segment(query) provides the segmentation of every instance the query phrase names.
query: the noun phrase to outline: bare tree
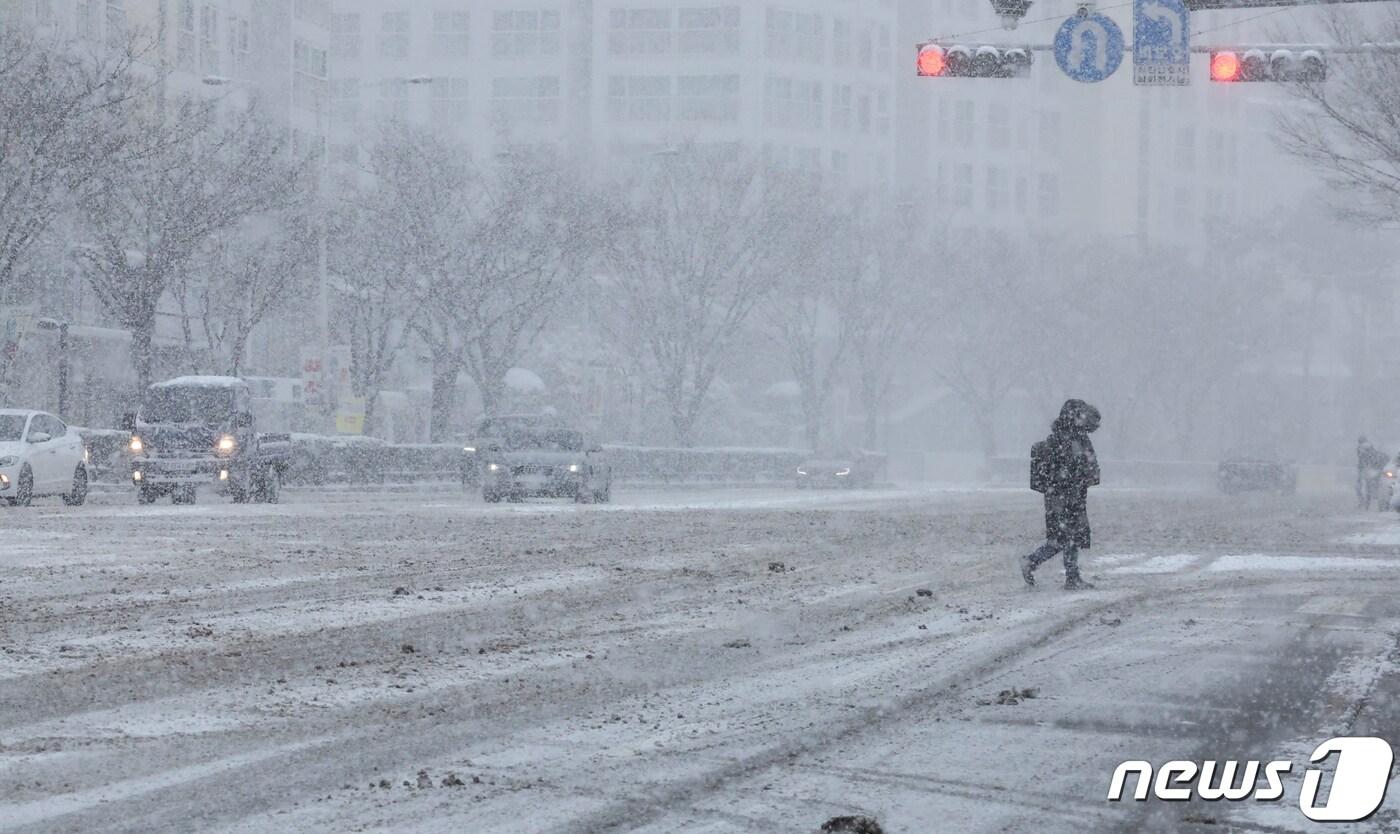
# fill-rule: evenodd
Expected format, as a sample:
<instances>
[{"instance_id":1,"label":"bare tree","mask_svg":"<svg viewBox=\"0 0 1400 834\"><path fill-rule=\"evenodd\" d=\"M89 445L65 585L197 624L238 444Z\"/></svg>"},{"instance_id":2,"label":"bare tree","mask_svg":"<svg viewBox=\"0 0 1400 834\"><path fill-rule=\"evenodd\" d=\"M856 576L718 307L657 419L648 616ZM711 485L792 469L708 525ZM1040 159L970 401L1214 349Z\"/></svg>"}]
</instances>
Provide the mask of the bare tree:
<instances>
[{"instance_id":1,"label":"bare tree","mask_svg":"<svg viewBox=\"0 0 1400 834\"><path fill-rule=\"evenodd\" d=\"M375 199L351 190L331 215L328 225L329 272L334 279L336 326L350 346L350 375L353 392L365 401L364 433L372 436L377 428L378 397L405 344L410 322L417 316L415 297L405 278L411 268L400 228L379 223L377 210L364 208Z\"/></svg>"},{"instance_id":2,"label":"bare tree","mask_svg":"<svg viewBox=\"0 0 1400 834\"><path fill-rule=\"evenodd\" d=\"M458 373L465 369L478 386L486 412L495 414L503 401L505 376L542 331L572 269L587 257L592 235L578 196L581 190L554 158L514 150L485 165L474 165L467 150L440 135L414 128L392 125L373 154L371 167L377 190L373 208L380 223L398 229L420 314L410 323L415 334L429 349L433 365L432 437L439 442L449 434Z\"/></svg>"},{"instance_id":3,"label":"bare tree","mask_svg":"<svg viewBox=\"0 0 1400 834\"><path fill-rule=\"evenodd\" d=\"M285 310L289 301L306 298L310 285L308 278L317 257L317 232L309 215L296 209L252 218L230 233L217 236L205 254L193 263L200 267L197 286L182 287L181 298L192 297L195 307L194 318L206 343L216 354L224 372L234 376L241 376L250 339L257 327L269 317ZM191 270L181 275L192 276Z\"/></svg>"},{"instance_id":4,"label":"bare tree","mask_svg":"<svg viewBox=\"0 0 1400 834\"><path fill-rule=\"evenodd\" d=\"M878 192L859 194L852 204L851 232L847 241L857 262L858 283L841 308L841 314L847 320L858 393L866 417L862 444L873 451L879 444L879 425L889 399L898 363L936 323L932 320L937 307L929 302L939 292L938 280L944 271L935 265L946 264L946 229L915 208L912 199Z\"/></svg>"},{"instance_id":5,"label":"bare tree","mask_svg":"<svg viewBox=\"0 0 1400 834\"><path fill-rule=\"evenodd\" d=\"M600 295L629 329L624 335L649 362L668 410L675 441L688 446L721 363L730 358L731 343L757 305L775 288L774 250L800 216L790 179L746 155L734 158L688 146L647 161L622 187L605 248L606 286L600 287Z\"/></svg>"},{"instance_id":6,"label":"bare tree","mask_svg":"<svg viewBox=\"0 0 1400 834\"><path fill-rule=\"evenodd\" d=\"M787 235L776 262L780 264L778 290L766 306L773 334L784 350L790 370L798 387L806 446L814 450L822 448L822 428L828 416L831 395L845 364L856 320L844 312L855 302L859 292L861 264L847 244L851 230L848 216L824 216L814 211L804 224L795 224L803 233Z\"/></svg>"},{"instance_id":7,"label":"bare tree","mask_svg":"<svg viewBox=\"0 0 1400 834\"><path fill-rule=\"evenodd\" d=\"M998 454L997 416L1008 395L1026 380L1030 353L1063 351L1059 338L1037 339L1027 332L1034 323L1055 315L1054 311L1036 308L1025 288L1031 273L1010 241L992 233L978 235L966 231L962 236L965 249L957 261L945 260L946 302L954 307L954 314L944 317L934 337L934 373L968 407L984 456L989 460Z\"/></svg>"},{"instance_id":8,"label":"bare tree","mask_svg":"<svg viewBox=\"0 0 1400 834\"><path fill-rule=\"evenodd\" d=\"M27 251L75 197L80 199L93 179L121 162L132 136L120 126L133 100L150 82L139 82L131 69L140 52L133 42L128 48L84 55L61 44L43 42L17 28L0 31L0 290L8 286Z\"/></svg>"},{"instance_id":9,"label":"bare tree","mask_svg":"<svg viewBox=\"0 0 1400 834\"><path fill-rule=\"evenodd\" d=\"M251 216L292 203L307 163L289 160L282 136L253 107L218 118L218 102L184 97L170 106L156 105L135 109L126 125L132 150L123 163L103 171L93 182L101 186L83 203L83 218L93 240L80 250L88 265L87 280L110 314L133 335L131 351L139 389L150 385L154 355L152 345L158 306L173 282L214 235L232 230Z\"/></svg>"},{"instance_id":10,"label":"bare tree","mask_svg":"<svg viewBox=\"0 0 1400 834\"><path fill-rule=\"evenodd\" d=\"M1327 80L1296 83L1289 86L1305 107L1280 109L1277 124L1283 147L1314 164L1347 199L1343 207L1347 213L1393 220L1400 215L1400 52L1380 50L1328 57L1332 63ZM1337 12L1323 17L1329 40L1342 45L1400 41L1400 9L1374 9L1364 28L1351 17Z\"/></svg>"},{"instance_id":11,"label":"bare tree","mask_svg":"<svg viewBox=\"0 0 1400 834\"><path fill-rule=\"evenodd\" d=\"M465 368L479 389L486 414L495 414L503 404L506 375L547 328L572 277L576 277L597 248L598 227L574 172L552 156L520 150L509 151L486 177L472 205L475 274L465 308Z\"/></svg>"}]
</instances>

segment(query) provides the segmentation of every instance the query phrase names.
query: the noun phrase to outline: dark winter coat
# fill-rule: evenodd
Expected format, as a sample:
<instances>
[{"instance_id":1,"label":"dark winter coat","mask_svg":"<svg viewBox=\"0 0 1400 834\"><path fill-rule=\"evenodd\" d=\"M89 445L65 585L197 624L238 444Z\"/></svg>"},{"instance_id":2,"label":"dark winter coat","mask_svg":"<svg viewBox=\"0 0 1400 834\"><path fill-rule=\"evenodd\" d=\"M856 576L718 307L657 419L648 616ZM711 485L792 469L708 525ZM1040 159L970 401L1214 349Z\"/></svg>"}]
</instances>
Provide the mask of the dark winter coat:
<instances>
[{"instance_id":1,"label":"dark winter coat","mask_svg":"<svg viewBox=\"0 0 1400 834\"><path fill-rule=\"evenodd\" d=\"M1099 426L1098 410L1081 400L1072 400L1065 403L1045 442L1039 479L1044 486L1046 530L1047 540L1062 547L1073 546L1084 550L1091 546L1091 532L1087 515L1087 489L1100 483L1100 470L1089 434Z\"/></svg>"}]
</instances>

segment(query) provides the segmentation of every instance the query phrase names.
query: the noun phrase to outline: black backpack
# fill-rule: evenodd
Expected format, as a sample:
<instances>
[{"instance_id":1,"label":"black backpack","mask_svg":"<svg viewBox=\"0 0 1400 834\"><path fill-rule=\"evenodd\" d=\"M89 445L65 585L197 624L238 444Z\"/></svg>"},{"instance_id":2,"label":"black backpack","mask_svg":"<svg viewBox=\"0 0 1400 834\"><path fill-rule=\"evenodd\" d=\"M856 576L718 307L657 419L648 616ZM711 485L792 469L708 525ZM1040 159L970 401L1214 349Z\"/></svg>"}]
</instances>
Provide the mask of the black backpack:
<instances>
[{"instance_id":1,"label":"black backpack","mask_svg":"<svg viewBox=\"0 0 1400 834\"><path fill-rule=\"evenodd\" d=\"M1052 458L1050 443L1046 440L1033 444L1030 456L1030 489L1043 494L1048 492L1051 484Z\"/></svg>"}]
</instances>

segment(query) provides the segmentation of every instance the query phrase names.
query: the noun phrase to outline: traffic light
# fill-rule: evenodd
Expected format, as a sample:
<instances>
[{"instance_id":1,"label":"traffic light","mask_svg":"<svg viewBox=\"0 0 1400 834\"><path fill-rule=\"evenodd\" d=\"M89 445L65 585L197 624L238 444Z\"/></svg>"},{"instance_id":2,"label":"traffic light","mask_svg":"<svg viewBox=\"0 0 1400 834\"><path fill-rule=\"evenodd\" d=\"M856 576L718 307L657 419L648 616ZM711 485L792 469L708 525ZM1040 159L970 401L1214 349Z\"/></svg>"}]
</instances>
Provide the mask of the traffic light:
<instances>
[{"instance_id":1,"label":"traffic light","mask_svg":"<svg viewBox=\"0 0 1400 834\"><path fill-rule=\"evenodd\" d=\"M1029 48L985 45L945 45L934 43L920 44L918 51L917 70L920 77L1023 78L1028 77L1032 60L1032 53Z\"/></svg>"},{"instance_id":2,"label":"traffic light","mask_svg":"<svg viewBox=\"0 0 1400 834\"><path fill-rule=\"evenodd\" d=\"M1250 48L1242 50L1215 50L1210 53L1210 79L1217 82L1319 82L1326 79L1327 71L1326 62L1320 51L1313 49L1296 51L1286 48Z\"/></svg>"}]
</instances>

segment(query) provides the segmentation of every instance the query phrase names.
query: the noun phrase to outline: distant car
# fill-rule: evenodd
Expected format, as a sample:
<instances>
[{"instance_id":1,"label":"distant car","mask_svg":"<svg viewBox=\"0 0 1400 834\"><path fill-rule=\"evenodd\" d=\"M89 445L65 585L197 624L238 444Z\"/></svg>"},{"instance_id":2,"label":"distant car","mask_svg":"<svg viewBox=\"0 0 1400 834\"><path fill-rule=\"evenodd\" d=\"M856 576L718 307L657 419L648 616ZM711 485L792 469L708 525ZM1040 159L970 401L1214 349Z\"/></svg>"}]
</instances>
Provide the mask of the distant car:
<instances>
[{"instance_id":1,"label":"distant car","mask_svg":"<svg viewBox=\"0 0 1400 834\"><path fill-rule=\"evenodd\" d=\"M885 455L847 450L838 450L818 454L800 464L796 472L796 485L799 489L808 488L867 488L874 485L884 471L886 460Z\"/></svg>"},{"instance_id":2,"label":"distant car","mask_svg":"<svg viewBox=\"0 0 1400 834\"><path fill-rule=\"evenodd\" d=\"M1382 510L1388 509L1400 512L1400 452L1388 462L1381 477L1379 500L1379 505Z\"/></svg>"},{"instance_id":3,"label":"distant car","mask_svg":"<svg viewBox=\"0 0 1400 834\"><path fill-rule=\"evenodd\" d=\"M1226 494L1236 494L1253 491L1268 491L1291 495L1297 490L1297 470L1295 465L1268 459L1249 457L1233 457L1220 462L1217 472L1217 483L1220 491Z\"/></svg>"},{"instance_id":4,"label":"distant car","mask_svg":"<svg viewBox=\"0 0 1400 834\"><path fill-rule=\"evenodd\" d=\"M582 432L561 427L554 421L484 420L472 445L475 459L479 462L483 497L487 502L520 501L528 497L568 497L578 503L605 503L611 500L612 470L605 451L586 440Z\"/></svg>"},{"instance_id":5,"label":"distant car","mask_svg":"<svg viewBox=\"0 0 1400 834\"><path fill-rule=\"evenodd\" d=\"M18 410L0 410L0 498L11 506L28 506L34 497L61 496L66 504L77 507L85 502L89 485L85 447L79 434L53 415L38 411Z\"/></svg>"}]
</instances>

